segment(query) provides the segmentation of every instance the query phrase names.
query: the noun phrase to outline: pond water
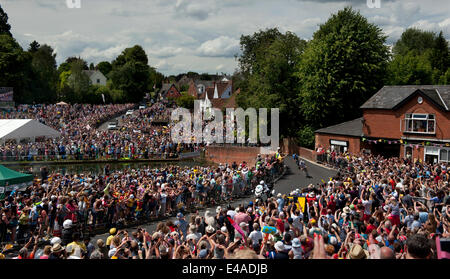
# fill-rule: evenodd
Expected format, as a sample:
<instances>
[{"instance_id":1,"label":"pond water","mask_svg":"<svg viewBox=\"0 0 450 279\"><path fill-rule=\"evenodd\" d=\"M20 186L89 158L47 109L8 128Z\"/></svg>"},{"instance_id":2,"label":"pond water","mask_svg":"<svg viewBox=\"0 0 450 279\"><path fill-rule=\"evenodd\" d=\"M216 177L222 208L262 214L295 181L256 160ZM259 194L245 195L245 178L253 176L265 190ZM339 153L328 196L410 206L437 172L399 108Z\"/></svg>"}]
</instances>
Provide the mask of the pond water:
<instances>
[{"instance_id":1,"label":"pond water","mask_svg":"<svg viewBox=\"0 0 450 279\"><path fill-rule=\"evenodd\" d=\"M187 160L185 161L163 162L134 162L130 163L126 162L95 163L73 164L48 165L42 164L37 164L35 165L29 164L11 165L5 166L14 170L27 173L32 173L36 176L40 176L40 169L42 166L46 166L50 173L55 172L63 174L84 173L91 173L95 175L102 174L104 169L105 165L110 164L110 170L117 170L132 169L147 168L149 165L153 168L163 167L171 165L183 166L187 166L191 167L200 165L203 166L207 163L200 161Z\"/></svg>"}]
</instances>

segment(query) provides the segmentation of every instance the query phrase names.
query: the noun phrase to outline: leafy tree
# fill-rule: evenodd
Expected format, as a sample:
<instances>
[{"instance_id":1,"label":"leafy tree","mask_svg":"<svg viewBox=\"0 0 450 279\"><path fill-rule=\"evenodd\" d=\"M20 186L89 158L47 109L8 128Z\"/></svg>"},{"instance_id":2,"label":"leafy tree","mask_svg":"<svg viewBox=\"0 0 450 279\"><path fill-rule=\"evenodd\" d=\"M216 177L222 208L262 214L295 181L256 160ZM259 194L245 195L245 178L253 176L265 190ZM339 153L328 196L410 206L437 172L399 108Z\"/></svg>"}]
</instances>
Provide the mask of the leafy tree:
<instances>
[{"instance_id":1,"label":"leafy tree","mask_svg":"<svg viewBox=\"0 0 450 279\"><path fill-rule=\"evenodd\" d=\"M136 44L134 47L125 49L112 63L112 70L109 75L112 81L113 89L118 89L123 91L128 101L133 102L139 102L144 97L145 93L148 89L150 82L150 68L148 65L148 59L146 54L142 47Z\"/></svg>"},{"instance_id":2,"label":"leafy tree","mask_svg":"<svg viewBox=\"0 0 450 279\"><path fill-rule=\"evenodd\" d=\"M29 88L29 81L32 57L28 52L24 52L22 48L12 36L11 36L4 33L0 35L0 85L14 88L14 100L18 103L28 103L32 102L32 97Z\"/></svg>"},{"instance_id":3,"label":"leafy tree","mask_svg":"<svg viewBox=\"0 0 450 279\"><path fill-rule=\"evenodd\" d=\"M203 80L208 81L214 79L207 73L202 73L199 78L201 80Z\"/></svg>"},{"instance_id":4,"label":"leafy tree","mask_svg":"<svg viewBox=\"0 0 450 279\"><path fill-rule=\"evenodd\" d=\"M68 85L68 80L72 73L71 74L71 70L67 71L65 71L60 74L59 77L59 88L61 88Z\"/></svg>"},{"instance_id":5,"label":"leafy tree","mask_svg":"<svg viewBox=\"0 0 450 279\"><path fill-rule=\"evenodd\" d=\"M183 92L180 97L176 98L176 100L175 101L178 106L183 108L192 109L194 108L194 104L195 98L185 92Z\"/></svg>"},{"instance_id":6,"label":"leafy tree","mask_svg":"<svg viewBox=\"0 0 450 279\"><path fill-rule=\"evenodd\" d=\"M80 66L81 64L82 70L89 70L87 62L83 59L79 57L70 57L68 58L67 58L65 62L69 64L71 64L75 62L79 62Z\"/></svg>"},{"instance_id":7,"label":"leafy tree","mask_svg":"<svg viewBox=\"0 0 450 279\"><path fill-rule=\"evenodd\" d=\"M125 103L126 101L126 97L123 91L121 90L116 89L112 89L110 92L110 95L113 103Z\"/></svg>"},{"instance_id":8,"label":"leafy tree","mask_svg":"<svg viewBox=\"0 0 450 279\"><path fill-rule=\"evenodd\" d=\"M436 37L435 33L414 28L406 30L398 41L394 44L394 56L392 61L390 61L387 84L393 85L416 84L445 84L445 74L450 65L449 47L448 43L444 37L442 31Z\"/></svg>"},{"instance_id":9,"label":"leafy tree","mask_svg":"<svg viewBox=\"0 0 450 279\"><path fill-rule=\"evenodd\" d=\"M257 72L259 63L258 62L263 58L265 50L277 39L282 35L277 28L267 29L267 30L254 33L253 35L241 36L240 41L240 48L242 52L242 55L238 57L240 72L246 77L253 72Z\"/></svg>"},{"instance_id":10,"label":"leafy tree","mask_svg":"<svg viewBox=\"0 0 450 279\"><path fill-rule=\"evenodd\" d=\"M6 34L12 37L12 35L10 31L11 27L8 23L8 16L4 10L2 8L0 4L0 35Z\"/></svg>"},{"instance_id":11,"label":"leafy tree","mask_svg":"<svg viewBox=\"0 0 450 279\"><path fill-rule=\"evenodd\" d=\"M36 41L35 40L31 43L30 44L30 45L28 49L28 52L33 53L38 51L40 47L40 44Z\"/></svg>"},{"instance_id":12,"label":"leafy tree","mask_svg":"<svg viewBox=\"0 0 450 279\"><path fill-rule=\"evenodd\" d=\"M151 67L150 68L150 79L149 86L148 90L151 92L155 90L153 88L154 86L156 91L158 88L162 88L162 84L164 79L164 75L156 70L155 68Z\"/></svg>"},{"instance_id":13,"label":"leafy tree","mask_svg":"<svg viewBox=\"0 0 450 279\"><path fill-rule=\"evenodd\" d=\"M103 61L98 64L97 64L96 68L106 77L110 72L112 70L112 66L110 62L106 61Z\"/></svg>"},{"instance_id":14,"label":"leafy tree","mask_svg":"<svg viewBox=\"0 0 450 279\"><path fill-rule=\"evenodd\" d=\"M103 104L103 102L102 93L105 97L105 103L110 103L112 102L111 91L107 86L98 86L97 84L98 87L96 91L95 90L95 95L96 95L99 101L98 102L102 104Z\"/></svg>"},{"instance_id":15,"label":"leafy tree","mask_svg":"<svg viewBox=\"0 0 450 279\"><path fill-rule=\"evenodd\" d=\"M446 85L450 84L450 67L444 74L440 76L440 78L438 82L439 83L437 84Z\"/></svg>"},{"instance_id":16,"label":"leafy tree","mask_svg":"<svg viewBox=\"0 0 450 279\"><path fill-rule=\"evenodd\" d=\"M433 72L431 64L429 60L430 51L421 55L417 55L415 51L411 50L410 52L405 55L396 55L393 60L389 63L388 70L388 79L387 84L392 85L415 85L432 84L433 76Z\"/></svg>"},{"instance_id":17,"label":"leafy tree","mask_svg":"<svg viewBox=\"0 0 450 279\"><path fill-rule=\"evenodd\" d=\"M39 45L35 41L30 45L32 60L32 83L31 88L33 96L33 100L40 103L44 103L53 102L57 99L57 95L58 73L56 67L56 55L51 47L47 45L40 46L34 51L35 47Z\"/></svg>"},{"instance_id":18,"label":"leafy tree","mask_svg":"<svg viewBox=\"0 0 450 279\"><path fill-rule=\"evenodd\" d=\"M314 149L314 144L315 140L314 135L315 137L314 129L310 126L303 126L298 132L297 136L300 146L308 148Z\"/></svg>"},{"instance_id":19,"label":"leafy tree","mask_svg":"<svg viewBox=\"0 0 450 279\"><path fill-rule=\"evenodd\" d=\"M448 69L450 66L450 56L449 45L447 41L444 37L442 31L441 31L435 40L431 56L430 58L432 67L438 71L440 75L445 74L445 73Z\"/></svg>"},{"instance_id":20,"label":"leafy tree","mask_svg":"<svg viewBox=\"0 0 450 279\"><path fill-rule=\"evenodd\" d=\"M180 91L188 91L189 87L189 85L187 84L185 84L180 87Z\"/></svg>"},{"instance_id":21,"label":"leafy tree","mask_svg":"<svg viewBox=\"0 0 450 279\"><path fill-rule=\"evenodd\" d=\"M89 70L95 70L95 67L93 63L91 62L89 66Z\"/></svg>"},{"instance_id":22,"label":"leafy tree","mask_svg":"<svg viewBox=\"0 0 450 279\"><path fill-rule=\"evenodd\" d=\"M83 72L84 68L84 64L81 60L71 62L71 75L67 79L67 83L68 87L72 90L72 94L66 97L66 101L73 103L82 103L89 91L90 87L90 80L88 76Z\"/></svg>"},{"instance_id":23,"label":"leafy tree","mask_svg":"<svg viewBox=\"0 0 450 279\"><path fill-rule=\"evenodd\" d=\"M395 44L393 48L393 53L396 55L407 55L410 51L414 51L414 53L419 55L424 54L427 50L432 48L434 44L435 40L435 35L433 32L425 31L415 28L407 28L402 34L399 40Z\"/></svg>"},{"instance_id":24,"label":"leafy tree","mask_svg":"<svg viewBox=\"0 0 450 279\"><path fill-rule=\"evenodd\" d=\"M315 33L306 50L301 56L297 74L301 84L299 95L302 113L309 125L314 128L320 128L358 117L361 113L359 107L378 90L383 86L384 82L389 54L385 42L386 38L379 27L370 23L358 12L348 7L331 16L327 22L320 26L319 30Z\"/></svg>"},{"instance_id":25,"label":"leafy tree","mask_svg":"<svg viewBox=\"0 0 450 279\"><path fill-rule=\"evenodd\" d=\"M70 57L66 59L65 62L61 63L58 68L58 73L61 74L62 72L71 70L73 62L79 62L82 66L82 70L87 70L89 69L86 61L80 58L74 57Z\"/></svg>"},{"instance_id":26,"label":"leafy tree","mask_svg":"<svg viewBox=\"0 0 450 279\"><path fill-rule=\"evenodd\" d=\"M64 62L60 64L58 68L58 73L61 74L64 72L70 71L71 67L71 64L66 62Z\"/></svg>"},{"instance_id":27,"label":"leafy tree","mask_svg":"<svg viewBox=\"0 0 450 279\"><path fill-rule=\"evenodd\" d=\"M298 62L298 58L306 46L306 42L298 37L293 33L289 32L282 34L276 28L257 32L250 36L241 36L241 42L242 56L238 58L240 67L239 75L236 72L234 76L245 77L240 79L239 87L241 88L241 93L236 98L238 105L244 108L250 107L259 108L279 108L280 112L280 131L283 136L290 136L295 135L299 124L291 119L300 119L298 107L297 95L299 80L294 74L296 66Z\"/></svg>"}]
</instances>

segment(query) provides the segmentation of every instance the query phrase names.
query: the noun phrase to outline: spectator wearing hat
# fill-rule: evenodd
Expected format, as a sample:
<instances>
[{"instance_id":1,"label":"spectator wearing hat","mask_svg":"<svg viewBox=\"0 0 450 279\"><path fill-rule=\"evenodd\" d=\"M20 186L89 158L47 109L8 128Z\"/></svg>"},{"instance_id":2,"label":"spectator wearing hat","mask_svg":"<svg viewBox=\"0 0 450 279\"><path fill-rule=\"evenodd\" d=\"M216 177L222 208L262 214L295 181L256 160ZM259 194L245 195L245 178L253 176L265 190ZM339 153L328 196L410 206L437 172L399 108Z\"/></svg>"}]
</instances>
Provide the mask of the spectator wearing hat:
<instances>
[{"instance_id":1,"label":"spectator wearing hat","mask_svg":"<svg viewBox=\"0 0 450 279\"><path fill-rule=\"evenodd\" d=\"M292 248L289 252L288 254L290 259L303 259L303 255L304 251L303 251L301 243L299 238L294 238L292 241Z\"/></svg>"},{"instance_id":2,"label":"spectator wearing hat","mask_svg":"<svg viewBox=\"0 0 450 279\"><path fill-rule=\"evenodd\" d=\"M64 248L61 246L62 245L58 243L52 246L51 253L49 257L49 259L65 259L66 257Z\"/></svg>"},{"instance_id":3,"label":"spectator wearing hat","mask_svg":"<svg viewBox=\"0 0 450 279\"><path fill-rule=\"evenodd\" d=\"M106 248L108 249L112 248L110 247L111 245L112 239L116 236L117 230L116 228L111 228L109 231L109 235L106 240Z\"/></svg>"},{"instance_id":4,"label":"spectator wearing hat","mask_svg":"<svg viewBox=\"0 0 450 279\"><path fill-rule=\"evenodd\" d=\"M285 246L282 241L277 241L274 246L276 251L275 254L274 259L289 259L289 256L287 252L286 251Z\"/></svg>"},{"instance_id":5,"label":"spectator wearing hat","mask_svg":"<svg viewBox=\"0 0 450 279\"><path fill-rule=\"evenodd\" d=\"M368 259L369 257L369 252L362 247L362 246L358 244L354 244L351 248L347 257L349 259Z\"/></svg>"},{"instance_id":6,"label":"spectator wearing hat","mask_svg":"<svg viewBox=\"0 0 450 279\"><path fill-rule=\"evenodd\" d=\"M68 220L70 219L63 221L63 228L61 238L61 243L62 245L66 245L72 242L73 240L72 236L73 232L73 225L72 220Z\"/></svg>"}]
</instances>

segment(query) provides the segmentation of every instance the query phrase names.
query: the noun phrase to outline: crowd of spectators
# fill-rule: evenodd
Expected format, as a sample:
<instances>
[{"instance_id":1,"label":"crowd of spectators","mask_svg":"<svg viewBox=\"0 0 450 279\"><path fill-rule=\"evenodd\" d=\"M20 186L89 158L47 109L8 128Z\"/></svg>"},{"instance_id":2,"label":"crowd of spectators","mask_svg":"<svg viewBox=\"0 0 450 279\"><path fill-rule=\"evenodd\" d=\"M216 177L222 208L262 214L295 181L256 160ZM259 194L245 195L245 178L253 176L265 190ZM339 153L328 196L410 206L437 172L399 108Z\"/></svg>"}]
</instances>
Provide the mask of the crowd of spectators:
<instances>
[{"instance_id":1,"label":"crowd of spectators","mask_svg":"<svg viewBox=\"0 0 450 279\"><path fill-rule=\"evenodd\" d=\"M154 231L147 231L143 228L133 231L119 229L113 224L108 238L91 243L88 236L83 243L78 232L72 233L72 239L63 230L61 238L51 238L52 246L44 248L44 257L55 258L163 259L193 258L206 259L254 258L259 259L419 259L439 258L446 252L440 251L440 240L450 236L449 176L447 164L430 164L395 158L387 158L364 154L340 156L347 162L336 175L317 185L298 185L299 188L286 195L279 194L272 198L243 203L235 209L230 206L218 206L215 212L207 211L204 215L192 214L187 218L179 208L169 207L178 212L176 221L160 222ZM162 193L182 190L170 182L159 182L161 191L157 196L161 198ZM102 191L104 197L130 183L124 182L111 183ZM133 180L131 173L129 180L134 187L136 195L141 191L139 185L145 184L146 178ZM189 181L187 170L176 170L175 177L183 176ZM23 249L21 258L30 257L29 250ZM205 177L212 169L198 169ZM207 187L199 189L196 185L196 190L190 193L202 193ZM227 171L216 170L223 176ZM124 209L124 213L134 211ZM34 241L30 237L29 246ZM215 177L214 171L209 177ZM104 201L96 199L98 204Z\"/></svg>"},{"instance_id":2,"label":"crowd of spectators","mask_svg":"<svg viewBox=\"0 0 450 279\"><path fill-rule=\"evenodd\" d=\"M170 127L154 124L154 122L161 123L168 122L172 107L165 103L156 103L149 107L135 111L130 115L125 115L126 111L134 107L134 104L107 105L21 105L12 111L3 111L0 117L8 119L35 119L61 132L61 137L54 139L38 139L34 142L28 140L18 143L14 140L6 142L0 146L0 160L5 161L59 160L70 159L74 160L93 159L120 159L124 158L135 159L162 158L177 157L179 153L198 151L200 146L192 144L176 144L171 141L170 134ZM100 124L122 113L121 124L117 130L97 129Z\"/></svg>"},{"instance_id":3,"label":"crowd of spectators","mask_svg":"<svg viewBox=\"0 0 450 279\"><path fill-rule=\"evenodd\" d=\"M173 166L162 168L145 168L134 170L123 170L111 171L107 164L102 175L78 174L70 174L62 175L57 173L49 174L43 169L41 178L23 192L10 192L0 202L1 214L0 231L0 239L1 243L24 244L30 238L48 241L52 236L70 240L74 230L89 235L97 228L114 227L124 227L136 221L148 221L173 216L178 212L186 212L207 205L212 205L248 194L258 179L272 179L281 172L281 162L273 157L260 157L256 166L250 166L246 163L228 165L187 167Z\"/></svg>"}]
</instances>

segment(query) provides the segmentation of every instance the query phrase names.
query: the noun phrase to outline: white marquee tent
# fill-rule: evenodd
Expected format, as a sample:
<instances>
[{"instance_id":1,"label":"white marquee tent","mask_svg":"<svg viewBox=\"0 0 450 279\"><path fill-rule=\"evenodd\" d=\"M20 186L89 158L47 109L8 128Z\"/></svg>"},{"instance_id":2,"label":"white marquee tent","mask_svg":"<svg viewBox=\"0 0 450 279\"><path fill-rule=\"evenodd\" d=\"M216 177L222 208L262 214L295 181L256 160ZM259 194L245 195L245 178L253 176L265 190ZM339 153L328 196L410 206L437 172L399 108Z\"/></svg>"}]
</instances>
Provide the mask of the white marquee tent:
<instances>
[{"instance_id":1,"label":"white marquee tent","mask_svg":"<svg viewBox=\"0 0 450 279\"><path fill-rule=\"evenodd\" d=\"M15 139L17 143L18 142L23 139L28 139L34 141L37 137L54 138L61 136L59 132L52 128L43 124L36 120L30 119L0 119L0 142L4 142L7 140Z\"/></svg>"}]
</instances>

